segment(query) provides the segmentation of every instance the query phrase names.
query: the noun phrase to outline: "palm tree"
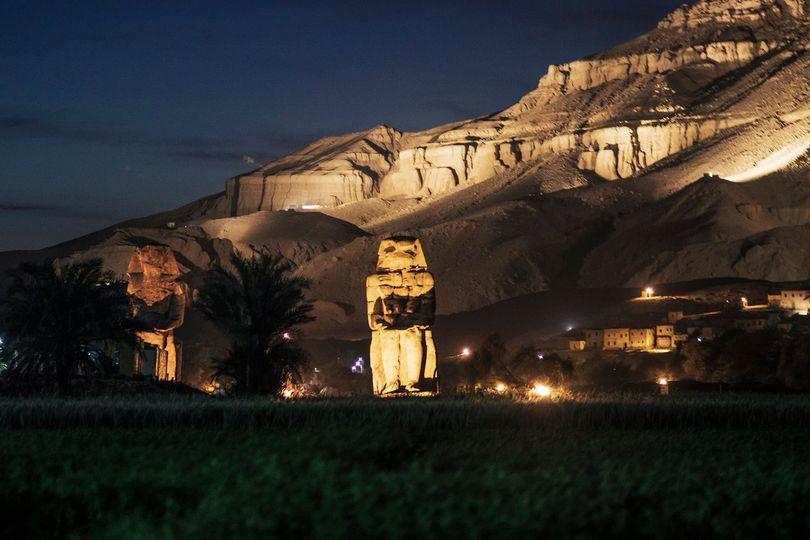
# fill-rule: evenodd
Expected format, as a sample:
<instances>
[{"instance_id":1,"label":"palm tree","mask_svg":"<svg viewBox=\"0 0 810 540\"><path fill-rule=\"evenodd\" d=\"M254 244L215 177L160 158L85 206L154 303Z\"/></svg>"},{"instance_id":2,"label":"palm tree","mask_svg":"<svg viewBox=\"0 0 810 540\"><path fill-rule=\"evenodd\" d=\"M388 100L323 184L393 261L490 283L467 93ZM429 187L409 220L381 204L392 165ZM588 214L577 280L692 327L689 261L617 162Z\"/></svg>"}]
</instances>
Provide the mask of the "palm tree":
<instances>
[{"instance_id":1,"label":"palm tree","mask_svg":"<svg viewBox=\"0 0 810 540\"><path fill-rule=\"evenodd\" d=\"M224 375L234 382L233 390L238 393L258 394L263 392L278 394L288 378L296 375L304 360L304 353L291 338L293 330L298 326L314 320L309 314L313 306L305 300L304 291L308 285L305 279L291 275L291 266L278 255L273 255L264 250L252 257L243 257L235 253L231 257L234 273L219 268L211 272L199 292L197 305L204 316L224 331L232 343L228 356L216 362L216 376Z\"/></svg>"},{"instance_id":2,"label":"palm tree","mask_svg":"<svg viewBox=\"0 0 810 540\"><path fill-rule=\"evenodd\" d=\"M73 376L105 372L104 341L133 342L134 323L125 285L103 271L100 260L59 265L51 261L39 263L25 263L7 273L9 284L4 297L0 299L0 334L4 340L0 351L0 362L6 365L5 375L15 378L54 380L61 395L67 393Z\"/></svg>"}]
</instances>

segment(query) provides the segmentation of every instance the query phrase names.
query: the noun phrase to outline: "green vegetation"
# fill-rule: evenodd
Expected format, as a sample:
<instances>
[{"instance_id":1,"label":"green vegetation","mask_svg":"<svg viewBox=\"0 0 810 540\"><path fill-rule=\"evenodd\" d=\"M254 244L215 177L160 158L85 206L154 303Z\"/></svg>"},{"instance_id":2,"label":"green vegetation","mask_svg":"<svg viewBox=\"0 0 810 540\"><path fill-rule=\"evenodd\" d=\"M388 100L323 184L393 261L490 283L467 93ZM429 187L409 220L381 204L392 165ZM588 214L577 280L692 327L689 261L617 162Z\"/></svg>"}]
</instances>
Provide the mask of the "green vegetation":
<instances>
[{"instance_id":1,"label":"green vegetation","mask_svg":"<svg viewBox=\"0 0 810 540\"><path fill-rule=\"evenodd\" d=\"M810 398L798 396L697 395L647 396L582 396L563 401L525 403L502 400L336 400L283 402L182 397L70 400L44 399L0 400L0 537L178 538L199 537L480 537L609 538L808 537L810 502Z\"/></svg>"},{"instance_id":2,"label":"green vegetation","mask_svg":"<svg viewBox=\"0 0 810 540\"><path fill-rule=\"evenodd\" d=\"M304 294L307 284L305 279L292 275L292 266L279 255L263 250L249 258L234 253L231 258L232 272L219 267L211 271L199 293L197 304L199 310L228 336L231 345L228 356L218 360L216 376L224 378L233 394L278 394L287 381L297 376L305 358L304 352L292 338L293 329L315 319L310 315L313 305L305 300Z\"/></svg>"},{"instance_id":3,"label":"green vegetation","mask_svg":"<svg viewBox=\"0 0 810 540\"><path fill-rule=\"evenodd\" d=\"M114 281L111 275L103 271L100 259L82 262L58 264L53 261L37 263L23 263L17 268L8 272L9 286L0 297L0 328L3 332L3 345L0 349L0 361L6 366L2 375L20 385L21 381L55 382L60 393L65 395L69 391L71 380L78 376L111 372L115 369L110 358L105 355L105 345L111 341L135 343L132 334L135 327L125 283Z\"/></svg>"}]
</instances>

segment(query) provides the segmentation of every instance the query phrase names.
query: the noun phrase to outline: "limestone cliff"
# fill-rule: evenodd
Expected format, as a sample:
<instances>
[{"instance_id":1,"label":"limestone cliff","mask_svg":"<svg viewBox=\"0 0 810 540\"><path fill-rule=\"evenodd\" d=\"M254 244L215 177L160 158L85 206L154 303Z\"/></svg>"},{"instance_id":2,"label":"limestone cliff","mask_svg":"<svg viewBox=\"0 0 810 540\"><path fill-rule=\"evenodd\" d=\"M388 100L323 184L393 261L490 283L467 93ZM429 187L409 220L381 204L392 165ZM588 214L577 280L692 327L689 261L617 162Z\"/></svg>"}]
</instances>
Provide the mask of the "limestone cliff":
<instances>
[{"instance_id":1,"label":"limestone cliff","mask_svg":"<svg viewBox=\"0 0 810 540\"><path fill-rule=\"evenodd\" d=\"M401 133L390 127L378 126L366 132L322 139L295 153L227 181L227 205L232 216L258 211L328 207L374 198L389 200L425 198L502 175L519 167L540 163L552 156L566 156L582 170L595 173L594 179L616 180L638 176L658 162L737 127L779 114L781 102L759 103L756 110L734 102L806 52L808 27L805 0L706 0L677 9L648 34L591 58L550 66L535 90L501 113L415 133Z\"/></svg>"},{"instance_id":2,"label":"limestone cliff","mask_svg":"<svg viewBox=\"0 0 810 540\"><path fill-rule=\"evenodd\" d=\"M299 151L272 162L250 173L229 179L226 184L226 195L231 215L240 215L265 210L296 209L311 207L334 206L368 198L379 194L379 179L390 170L401 135L396 129L381 125L361 133L338 137L329 137L315 142Z\"/></svg>"}]
</instances>

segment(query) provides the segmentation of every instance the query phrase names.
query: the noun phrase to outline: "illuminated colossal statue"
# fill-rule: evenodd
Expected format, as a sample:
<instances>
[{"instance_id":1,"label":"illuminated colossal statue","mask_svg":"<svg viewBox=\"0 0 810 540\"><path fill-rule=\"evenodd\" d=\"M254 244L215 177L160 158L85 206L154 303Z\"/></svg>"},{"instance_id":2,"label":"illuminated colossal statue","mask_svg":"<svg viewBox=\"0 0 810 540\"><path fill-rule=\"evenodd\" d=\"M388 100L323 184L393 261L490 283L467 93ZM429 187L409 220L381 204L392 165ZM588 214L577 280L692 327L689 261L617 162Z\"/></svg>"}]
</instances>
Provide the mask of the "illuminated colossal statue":
<instances>
[{"instance_id":1,"label":"illuminated colossal statue","mask_svg":"<svg viewBox=\"0 0 810 540\"><path fill-rule=\"evenodd\" d=\"M154 376L162 380L176 380L179 366L179 354L174 338L174 329L182 325L184 318L187 294L185 285L178 280L181 274L172 250L166 246L149 245L135 250L128 264L129 283L127 291L130 296L135 317L149 329L137 333L141 346L136 356L134 369L135 373Z\"/></svg>"},{"instance_id":2,"label":"illuminated colossal statue","mask_svg":"<svg viewBox=\"0 0 810 540\"><path fill-rule=\"evenodd\" d=\"M438 392L436 352L430 328L434 320L435 306L434 277L427 269L425 257L419 240L407 237L392 237L382 241L378 253L376 272L368 276L366 282L368 323L372 331L370 354L374 395L384 395L399 392Z\"/></svg>"}]
</instances>

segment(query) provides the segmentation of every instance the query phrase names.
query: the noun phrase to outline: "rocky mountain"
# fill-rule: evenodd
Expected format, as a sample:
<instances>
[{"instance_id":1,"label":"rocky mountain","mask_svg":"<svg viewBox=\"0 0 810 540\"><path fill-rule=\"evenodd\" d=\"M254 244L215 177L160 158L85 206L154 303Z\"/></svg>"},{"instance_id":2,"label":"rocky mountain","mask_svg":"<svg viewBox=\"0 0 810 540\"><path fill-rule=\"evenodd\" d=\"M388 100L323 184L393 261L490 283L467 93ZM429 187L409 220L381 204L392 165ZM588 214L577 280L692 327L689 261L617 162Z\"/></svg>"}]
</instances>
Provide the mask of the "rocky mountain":
<instances>
[{"instance_id":1,"label":"rocky mountain","mask_svg":"<svg viewBox=\"0 0 810 540\"><path fill-rule=\"evenodd\" d=\"M167 213L129 222L41 252L3 254L0 264L9 265L26 258L101 256L117 272L133 247L152 242L171 245L193 286L209 267L226 263L231 248L247 251L263 245L284 253L311 282L319 320L307 330L314 337L356 338L365 336L363 278L373 267L380 238L405 232L420 237L438 285L437 312L448 318L473 313L483 320L507 303L529 295L591 287L610 288L711 278L778 280L809 280L807 241L810 237L810 56L810 2L803 0L703 0L676 10L645 35L590 57L548 67L533 90L501 112L409 134L381 124L364 132L321 139L296 152L226 181L224 192Z\"/></svg>"}]
</instances>

